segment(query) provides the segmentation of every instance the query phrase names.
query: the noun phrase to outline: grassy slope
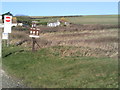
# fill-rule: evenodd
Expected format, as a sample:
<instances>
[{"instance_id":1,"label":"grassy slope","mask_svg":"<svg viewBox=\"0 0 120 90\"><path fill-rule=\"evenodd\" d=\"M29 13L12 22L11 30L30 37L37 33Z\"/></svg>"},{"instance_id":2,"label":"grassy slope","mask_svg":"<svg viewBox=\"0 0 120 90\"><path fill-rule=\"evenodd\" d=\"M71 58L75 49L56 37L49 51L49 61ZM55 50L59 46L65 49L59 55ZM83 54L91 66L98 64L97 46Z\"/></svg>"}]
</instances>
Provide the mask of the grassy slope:
<instances>
[{"instance_id":1,"label":"grassy slope","mask_svg":"<svg viewBox=\"0 0 120 90\"><path fill-rule=\"evenodd\" d=\"M25 84L26 84L32 87L52 87L50 88L56 87L54 88L62 87L66 87L73 88L77 87L84 88L105 88L103 87L111 88L118 87L117 83L118 79L117 74L118 70L117 69L117 60L110 58L105 58L85 57L73 55L71 56L63 56L63 54L62 50L65 50L71 48L77 48L75 47L62 47L56 46L58 47L45 48L33 53L29 51L19 52L14 53L7 57L4 57L3 60L3 66L6 70L10 74L20 79L23 79ZM71 18L67 17L67 19L71 22L79 24L117 24L117 15L112 15L114 16L91 16L77 17L73 17ZM26 49L22 47L10 47L8 48L3 48L3 56L11 52L18 51L21 49ZM43 21L47 21L53 19L53 21L58 19L56 18L49 18L47 19L40 19Z\"/></svg>"},{"instance_id":2,"label":"grassy slope","mask_svg":"<svg viewBox=\"0 0 120 90\"><path fill-rule=\"evenodd\" d=\"M65 50L71 48L75 49L74 48L76 47L63 47L55 46L57 47L45 48L40 50L34 53L26 51L24 52L19 53L17 52L7 57L4 57L3 60L3 66L8 72L16 77L17 77L24 80L25 84L30 85L28 86L35 87L53 88L63 87L68 88L66 87L73 88L107 88L105 87L110 88L118 87L117 82L118 78L117 77L117 60L112 59L108 58L101 58L89 57L71 56L65 56L67 57L62 56L62 50ZM15 47L11 47L9 48L4 48L3 56L7 54L9 52L17 51L23 48L21 47L19 48Z\"/></svg>"},{"instance_id":3,"label":"grassy slope","mask_svg":"<svg viewBox=\"0 0 120 90\"><path fill-rule=\"evenodd\" d=\"M117 24L118 22L118 16L116 15L92 15L88 16L76 17L66 17L67 20L72 23L79 24ZM55 21L61 18L51 18L51 17L47 19L39 19L39 20L47 22L45 21L49 22L51 21Z\"/></svg>"}]
</instances>

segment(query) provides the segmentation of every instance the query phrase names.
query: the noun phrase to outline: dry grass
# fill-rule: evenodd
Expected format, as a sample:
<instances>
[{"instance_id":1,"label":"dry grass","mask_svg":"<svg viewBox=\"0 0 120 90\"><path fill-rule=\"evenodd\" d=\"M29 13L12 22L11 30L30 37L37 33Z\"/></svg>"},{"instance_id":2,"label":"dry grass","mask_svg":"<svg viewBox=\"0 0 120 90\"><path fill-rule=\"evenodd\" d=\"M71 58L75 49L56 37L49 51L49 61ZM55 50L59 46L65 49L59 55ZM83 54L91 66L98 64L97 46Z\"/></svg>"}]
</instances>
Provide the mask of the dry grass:
<instances>
[{"instance_id":1,"label":"dry grass","mask_svg":"<svg viewBox=\"0 0 120 90\"><path fill-rule=\"evenodd\" d=\"M85 54L89 56L91 55L92 56L99 56L97 55L101 56L113 57L117 57L118 53L118 30L116 29L104 29L102 30L86 30L70 32L69 31L65 32L56 32L46 33L42 33L40 34L40 38L38 39L36 39L41 48L49 47L54 46L71 46L80 47L84 47L87 48L83 50L82 53L88 52L90 54ZM17 42L21 41L22 40L26 39L29 41L25 43L23 44L26 48L27 47L31 48L32 46L32 39L28 36L30 35L22 31L13 31L13 33L11 35L11 43L14 44ZM36 49L40 49L39 48L36 44ZM65 53L69 53L72 51L68 51ZM75 52L74 50L71 52ZM102 53L102 55L100 54L101 53ZM98 52L99 52L100 52L99 54ZM95 54L96 53L98 54Z\"/></svg>"},{"instance_id":2,"label":"dry grass","mask_svg":"<svg viewBox=\"0 0 120 90\"><path fill-rule=\"evenodd\" d=\"M95 53L98 52L105 54L107 56L112 57L116 55L117 58L118 50L117 52L118 48L118 33L117 29L115 30L116 29L112 29L110 30L105 30L95 31L91 31L87 30L79 32L71 32L61 33L63 32L59 33L48 33L39 35L42 36L40 37L46 39L47 41L52 42L51 45L52 46L58 46L56 45L65 46L72 46L81 47L79 46L91 48L92 53L93 52L95 51ZM104 52L102 52L98 51L100 50Z\"/></svg>"}]
</instances>

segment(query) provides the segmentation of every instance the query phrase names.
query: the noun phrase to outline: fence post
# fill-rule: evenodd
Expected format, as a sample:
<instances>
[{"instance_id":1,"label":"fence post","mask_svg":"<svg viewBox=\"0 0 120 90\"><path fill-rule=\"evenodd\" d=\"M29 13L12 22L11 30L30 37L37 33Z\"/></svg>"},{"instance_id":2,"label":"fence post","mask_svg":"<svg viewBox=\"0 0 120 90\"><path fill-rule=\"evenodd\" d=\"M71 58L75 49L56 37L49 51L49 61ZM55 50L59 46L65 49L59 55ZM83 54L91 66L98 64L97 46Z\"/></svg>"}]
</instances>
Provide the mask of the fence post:
<instances>
[{"instance_id":1,"label":"fence post","mask_svg":"<svg viewBox=\"0 0 120 90\"><path fill-rule=\"evenodd\" d=\"M36 38L32 37L32 42L33 40L32 45L32 50L34 53L35 49L35 39Z\"/></svg>"},{"instance_id":2,"label":"fence post","mask_svg":"<svg viewBox=\"0 0 120 90\"><path fill-rule=\"evenodd\" d=\"M9 40L10 42L9 37L9 32L8 34L7 45L8 48L9 46Z\"/></svg>"},{"instance_id":3,"label":"fence post","mask_svg":"<svg viewBox=\"0 0 120 90\"><path fill-rule=\"evenodd\" d=\"M0 28L0 60L2 60L2 28Z\"/></svg>"}]
</instances>

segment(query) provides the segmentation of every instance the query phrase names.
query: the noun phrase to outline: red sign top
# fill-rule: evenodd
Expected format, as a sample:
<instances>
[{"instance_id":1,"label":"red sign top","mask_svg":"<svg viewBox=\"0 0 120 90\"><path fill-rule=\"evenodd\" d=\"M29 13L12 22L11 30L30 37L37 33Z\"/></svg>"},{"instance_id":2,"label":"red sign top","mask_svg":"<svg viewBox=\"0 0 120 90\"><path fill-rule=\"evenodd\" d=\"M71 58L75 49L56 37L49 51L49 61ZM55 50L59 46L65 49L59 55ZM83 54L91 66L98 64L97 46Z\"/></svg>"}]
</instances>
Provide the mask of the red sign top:
<instances>
[{"instance_id":1,"label":"red sign top","mask_svg":"<svg viewBox=\"0 0 120 90\"><path fill-rule=\"evenodd\" d=\"M5 16L5 22L9 22L7 23L11 22L12 17L10 16Z\"/></svg>"},{"instance_id":2,"label":"red sign top","mask_svg":"<svg viewBox=\"0 0 120 90\"><path fill-rule=\"evenodd\" d=\"M6 17L6 19L10 19L10 17Z\"/></svg>"},{"instance_id":3,"label":"red sign top","mask_svg":"<svg viewBox=\"0 0 120 90\"><path fill-rule=\"evenodd\" d=\"M6 20L6 22L10 22L10 20Z\"/></svg>"}]
</instances>

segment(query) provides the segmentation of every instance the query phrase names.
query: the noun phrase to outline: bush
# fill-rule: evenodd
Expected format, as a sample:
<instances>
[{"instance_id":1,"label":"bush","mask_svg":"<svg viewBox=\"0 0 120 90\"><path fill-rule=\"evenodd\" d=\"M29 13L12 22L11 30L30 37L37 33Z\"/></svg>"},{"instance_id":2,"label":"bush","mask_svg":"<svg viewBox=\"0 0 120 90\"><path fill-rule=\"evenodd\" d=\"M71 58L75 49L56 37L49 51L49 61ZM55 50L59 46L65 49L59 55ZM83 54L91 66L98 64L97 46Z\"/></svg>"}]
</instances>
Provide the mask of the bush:
<instances>
[{"instance_id":1,"label":"bush","mask_svg":"<svg viewBox=\"0 0 120 90\"><path fill-rule=\"evenodd\" d=\"M30 29L28 27L24 27L18 26L16 27L12 27L13 30L22 31L26 31Z\"/></svg>"},{"instance_id":2,"label":"bush","mask_svg":"<svg viewBox=\"0 0 120 90\"><path fill-rule=\"evenodd\" d=\"M47 25L47 22L40 22L36 25Z\"/></svg>"},{"instance_id":3,"label":"bush","mask_svg":"<svg viewBox=\"0 0 120 90\"><path fill-rule=\"evenodd\" d=\"M31 18L28 16L17 16L17 22L20 23L26 24L30 26L32 22Z\"/></svg>"}]
</instances>

